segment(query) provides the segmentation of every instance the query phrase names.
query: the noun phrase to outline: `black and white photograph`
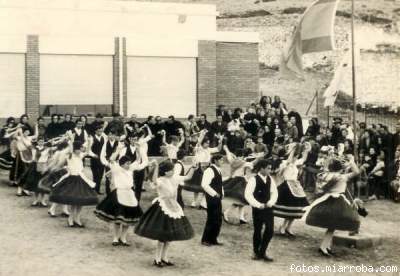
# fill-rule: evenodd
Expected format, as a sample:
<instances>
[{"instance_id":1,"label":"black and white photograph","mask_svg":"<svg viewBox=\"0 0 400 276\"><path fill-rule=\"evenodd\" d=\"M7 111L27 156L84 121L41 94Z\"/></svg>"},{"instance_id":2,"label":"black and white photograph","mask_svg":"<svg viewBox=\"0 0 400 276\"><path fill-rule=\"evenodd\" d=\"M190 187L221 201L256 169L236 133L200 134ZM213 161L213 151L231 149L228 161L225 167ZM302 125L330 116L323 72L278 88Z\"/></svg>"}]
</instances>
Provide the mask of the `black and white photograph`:
<instances>
[{"instance_id":1,"label":"black and white photograph","mask_svg":"<svg viewBox=\"0 0 400 276\"><path fill-rule=\"evenodd\" d=\"M400 275L400 0L0 0L0 276L150 276L155 275L178 276L352 275Z\"/></svg>"}]
</instances>

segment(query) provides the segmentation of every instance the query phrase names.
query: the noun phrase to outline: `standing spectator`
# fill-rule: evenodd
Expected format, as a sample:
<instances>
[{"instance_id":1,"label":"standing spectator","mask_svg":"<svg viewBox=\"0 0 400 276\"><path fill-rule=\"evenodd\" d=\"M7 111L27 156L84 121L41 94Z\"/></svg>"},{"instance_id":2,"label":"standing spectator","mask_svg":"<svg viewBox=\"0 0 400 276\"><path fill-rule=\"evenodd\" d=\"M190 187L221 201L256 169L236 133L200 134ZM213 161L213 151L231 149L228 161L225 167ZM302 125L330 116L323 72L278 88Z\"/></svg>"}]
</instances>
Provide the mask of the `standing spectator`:
<instances>
[{"instance_id":1,"label":"standing spectator","mask_svg":"<svg viewBox=\"0 0 400 276\"><path fill-rule=\"evenodd\" d=\"M320 126L318 122L318 118L313 118L309 120L309 124L305 134L307 136L313 137L315 138L320 132Z\"/></svg>"},{"instance_id":2,"label":"standing spectator","mask_svg":"<svg viewBox=\"0 0 400 276\"><path fill-rule=\"evenodd\" d=\"M274 96L274 100L272 104L271 105L273 108L278 109L280 106L281 100L279 96Z\"/></svg>"},{"instance_id":3,"label":"standing spectator","mask_svg":"<svg viewBox=\"0 0 400 276\"><path fill-rule=\"evenodd\" d=\"M200 130L195 120L195 116L192 114L188 116L187 121L183 122L185 137L185 150L190 153L191 153L193 149L190 148L190 146L193 142L194 144L196 143L195 138L196 140L196 135Z\"/></svg>"},{"instance_id":4,"label":"standing spectator","mask_svg":"<svg viewBox=\"0 0 400 276\"><path fill-rule=\"evenodd\" d=\"M370 148L375 146L375 144L372 138L372 131L370 130L366 130L363 134L363 136L361 137L359 149L361 150L368 151L369 149Z\"/></svg>"},{"instance_id":5,"label":"standing spectator","mask_svg":"<svg viewBox=\"0 0 400 276\"><path fill-rule=\"evenodd\" d=\"M342 123L342 119L339 117L335 117L334 120L333 125L331 129L332 134L332 138L331 142L335 147L338 145L339 141L342 136L341 129L340 127Z\"/></svg>"},{"instance_id":6,"label":"standing spectator","mask_svg":"<svg viewBox=\"0 0 400 276\"><path fill-rule=\"evenodd\" d=\"M255 110L252 108L248 108L248 112L244 115L244 123L245 121L244 129L253 136L257 135L257 131L259 123L256 117Z\"/></svg>"},{"instance_id":7,"label":"standing spectator","mask_svg":"<svg viewBox=\"0 0 400 276\"><path fill-rule=\"evenodd\" d=\"M231 109L228 109L224 115L223 116L223 121L227 123L229 123L233 118L233 113Z\"/></svg>"},{"instance_id":8,"label":"standing spectator","mask_svg":"<svg viewBox=\"0 0 400 276\"><path fill-rule=\"evenodd\" d=\"M292 110L288 113L289 119L293 125L296 125L298 132L299 138L303 137L304 133L302 118L300 114L294 109L290 109Z\"/></svg>"},{"instance_id":9,"label":"standing spectator","mask_svg":"<svg viewBox=\"0 0 400 276\"><path fill-rule=\"evenodd\" d=\"M216 111L216 116L220 116L219 115L223 117L227 113L225 105L219 105Z\"/></svg>"},{"instance_id":10,"label":"standing spectator","mask_svg":"<svg viewBox=\"0 0 400 276\"><path fill-rule=\"evenodd\" d=\"M260 105L265 109L271 108L272 102L272 100L270 96L262 96L260 100Z\"/></svg>"},{"instance_id":11,"label":"standing spectator","mask_svg":"<svg viewBox=\"0 0 400 276\"><path fill-rule=\"evenodd\" d=\"M148 155L151 156L156 156L160 155L160 148L162 144L162 137L161 132L162 128L162 124L157 122L155 117L150 115L145 123L149 126L150 130L154 136L148 143ZM160 120L162 119L158 117L156 117Z\"/></svg>"},{"instance_id":12,"label":"standing spectator","mask_svg":"<svg viewBox=\"0 0 400 276\"><path fill-rule=\"evenodd\" d=\"M183 130L183 125L178 121L176 120L174 116L170 115L167 121L165 121L163 129L165 130L167 137L168 137L172 135L178 136L180 135L179 130L181 127Z\"/></svg>"},{"instance_id":13,"label":"standing spectator","mask_svg":"<svg viewBox=\"0 0 400 276\"><path fill-rule=\"evenodd\" d=\"M61 134L62 134L68 131L72 131L75 127L75 122L73 122L71 114L65 114L64 117L64 121L62 122L58 121L60 125L61 129ZM58 117L59 121L61 119L60 114Z\"/></svg>"},{"instance_id":14,"label":"standing spectator","mask_svg":"<svg viewBox=\"0 0 400 276\"><path fill-rule=\"evenodd\" d=\"M59 117L57 114L53 114L51 117L51 121L48 125L45 134L46 139L52 139L60 135L63 130L64 130L62 126L60 126L59 121ZM59 130L63 129L62 130L62 131Z\"/></svg>"},{"instance_id":15,"label":"standing spectator","mask_svg":"<svg viewBox=\"0 0 400 276\"><path fill-rule=\"evenodd\" d=\"M224 122L222 117L221 115L217 115L216 121L214 121L211 125L210 132L211 132L210 136L212 137L211 144L212 142L212 146L214 146L217 144L218 140L218 138L216 138L225 134L227 130L227 123Z\"/></svg>"},{"instance_id":16,"label":"standing spectator","mask_svg":"<svg viewBox=\"0 0 400 276\"><path fill-rule=\"evenodd\" d=\"M43 117L39 117L35 126L35 136L43 138L46 132L46 127L44 122L44 118Z\"/></svg>"}]
</instances>

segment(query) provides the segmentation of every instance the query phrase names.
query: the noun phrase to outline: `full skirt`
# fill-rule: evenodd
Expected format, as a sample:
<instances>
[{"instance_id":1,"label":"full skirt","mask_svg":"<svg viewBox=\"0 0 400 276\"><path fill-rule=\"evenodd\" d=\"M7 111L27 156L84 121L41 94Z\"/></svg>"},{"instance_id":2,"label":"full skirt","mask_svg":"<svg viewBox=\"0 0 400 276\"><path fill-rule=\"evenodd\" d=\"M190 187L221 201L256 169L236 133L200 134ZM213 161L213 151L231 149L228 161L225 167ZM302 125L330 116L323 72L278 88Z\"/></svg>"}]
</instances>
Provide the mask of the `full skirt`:
<instances>
[{"instance_id":1,"label":"full skirt","mask_svg":"<svg viewBox=\"0 0 400 276\"><path fill-rule=\"evenodd\" d=\"M58 169L60 170L52 171L48 172L44 174L44 175L40 180L38 184L39 189L43 191L45 193L50 193L53 187L52 186L60 180L62 176L63 176L68 173L66 169Z\"/></svg>"},{"instance_id":2,"label":"full skirt","mask_svg":"<svg viewBox=\"0 0 400 276\"><path fill-rule=\"evenodd\" d=\"M163 242L178 241L187 240L193 238L194 234L194 231L188 219L184 216L177 218L173 218L166 214L162 209L158 200L156 200L148 210L144 214L135 228L135 233L140 236L159 241Z\"/></svg>"},{"instance_id":3,"label":"full skirt","mask_svg":"<svg viewBox=\"0 0 400 276\"><path fill-rule=\"evenodd\" d=\"M11 170L14 160L14 159L11 155L11 151L8 147L5 151L0 154L0 169L7 170Z\"/></svg>"},{"instance_id":4,"label":"full skirt","mask_svg":"<svg viewBox=\"0 0 400 276\"><path fill-rule=\"evenodd\" d=\"M113 222L118 224L129 225L134 225L139 219L143 213L142 209L138 206L132 207L123 205L118 202L117 193L115 189L103 199L97 206L94 212L95 215L100 219L107 222Z\"/></svg>"},{"instance_id":5,"label":"full skirt","mask_svg":"<svg viewBox=\"0 0 400 276\"><path fill-rule=\"evenodd\" d=\"M27 168L27 164L24 162L22 160L19 153L18 153L13 161L12 167L11 167L10 171L9 180L14 182L18 182L23 174Z\"/></svg>"},{"instance_id":6,"label":"full skirt","mask_svg":"<svg viewBox=\"0 0 400 276\"><path fill-rule=\"evenodd\" d=\"M344 195L341 195L337 197L330 195L325 195L310 206L308 211L305 215L305 220L306 224L313 226L329 229L335 230L350 231L354 231L358 230L360 225L360 221L359 216L356 209L348 202Z\"/></svg>"},{"instance_id":7,"label":"full skirt","mask_svg":"<svg viewBox=\"0 0 400 276\"><path fill-rule=\"evenodd\" d=\"M49 200L56 203L70 205L82 206L93 205L97 205L98 201L97 194L85 181L81 176L77 175L70 175L60 180L51 191Z\"/></svg>"},{"instance_id":8,"label":"full skirt","mask_svg":"<svg viewBox=\"0 0 400 276\"><path fill-rule=\"evenodd\" d=\"M245 198L245 190L247 182L245 178L243 177L235 177L228 179L223 182L224 192L224 197L228 198L233 199L233 204L240 206L244 206L248 204Z\"/></svg>"},{"instance_id":9,"label":"full skirt","mask_svg":"<svg viewBox=\"0 0 400 276\"><path fill-rule=\"evenodd\" d=\"M20 181L20 185L26 190L33 192L40 193L46 193L46 191L38 187L39 182L43 175L39 172L37 170L37 162L33 162L29 164L27 169L21 177Z\"/></svg>"},{"instance_id":10,"label":"full skirt","mask_svg":"<svg viewBox=\"0 0 400 276\"><path fill-rule=\"evenodd\" d=\"M293 194L289 187L286 181L278 187L278 199L276 203L273 208L274 216L286 219L300 219L305 212L304 208L309 205L309 203L306 197L298 197Z\"/></svg>"}]
</instances>

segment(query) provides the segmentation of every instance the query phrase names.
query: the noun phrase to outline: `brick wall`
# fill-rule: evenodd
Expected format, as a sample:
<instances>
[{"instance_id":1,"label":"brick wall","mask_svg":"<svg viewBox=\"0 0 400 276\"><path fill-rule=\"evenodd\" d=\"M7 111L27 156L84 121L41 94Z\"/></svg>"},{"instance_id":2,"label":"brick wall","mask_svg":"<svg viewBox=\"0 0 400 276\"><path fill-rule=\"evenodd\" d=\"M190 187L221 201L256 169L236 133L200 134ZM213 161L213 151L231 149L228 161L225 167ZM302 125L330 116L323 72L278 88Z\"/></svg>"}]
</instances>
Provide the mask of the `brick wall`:
<instances>
[{"instance_id":1,"label":"brick wall","mask_svg":"<svg viewBox=\"0 0 400 276\"><path fill-rule=\"evenodd\" d=\"M247 106L252 101L259 99L259 74L258 51L258 43L239 43L217 42L217 79L217 94L216 101L217 105L223 104L230 108Z\"/></svg>"},{"instance_id":2,"label":"brick wall","mask_svg":"<svg viewBox=\"0 0 400 276\"><path fill-rule=\"evenodd\" d=\"M120 51L120 47L119 38L117 37L114 39L115 51L113 58L113 112L115 113L119 113L120 111L120 94L119 77L120 73L119 69L120 63L120 55L119 57Z\"/></svg>"},{"instance_id":3,"label":"brick wall","mask_svg":"<svg viewBox=\"0 0 400 276\"><path fill-rule=\"evenodd\" d=\"M33 118L37 118L39 115L40 84L40 65L39 44L39 40L38 36L34 35L28 35L27 38L26 67L26 85L25 83L26 91L26 95L25 99L26 103L26 113Z\"/></svg>"},{"instance_id":4,"label":"brick wall","mask_svg":"<svg viewBox=\"0 0 400 276\"><path fill-rule=\"evenodd\" d=\"M217 92L216 85L216 41L199 41L198 48L197 73L197 115L204 113L208 115L209 120L213 120L215 118L216 102L216 96Z\"/></svg>"}]
</instances>

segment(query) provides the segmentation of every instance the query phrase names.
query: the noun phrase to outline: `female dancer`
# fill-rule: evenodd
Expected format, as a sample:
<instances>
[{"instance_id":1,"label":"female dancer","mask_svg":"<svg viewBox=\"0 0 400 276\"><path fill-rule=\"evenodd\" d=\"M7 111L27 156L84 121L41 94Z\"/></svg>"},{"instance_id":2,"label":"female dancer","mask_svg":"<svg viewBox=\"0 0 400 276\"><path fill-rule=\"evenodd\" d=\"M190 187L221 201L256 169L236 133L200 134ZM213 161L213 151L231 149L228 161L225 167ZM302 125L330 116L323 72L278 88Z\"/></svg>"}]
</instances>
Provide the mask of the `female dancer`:
<instances>
[{"instance_id":1,"label":"female dancer","mask_svg":"<svg viewBox=\"0 0 400 276\"><path fill-rule=\"evenodd\" d=\"M353 207L345 196L346 189L348 181L359 175L359 170L354 161L353 157L349 155L347 160L350 160L343 165L338 159L331 159L328 166L329 171L324 176L326 183L322 188L325 194L315 201L307 208L307 211L302 218L305 219L306 224L327 229L327 230L320 246L319 251L322 255L328 257L334 255L331 249L333 235L335 230L350 231L356 231L359 229L360 223L359 217L357 212ZM350 173L343 173L343 169L350 169Z\"/></svg>"},{"instance_id":2,"label":"female dancer","mask_svg":"<svg viewBox=\"0 0 400 276\"><path fill-rule=\"evenodd\" d=\"M20 182L23 183L23 188L28 191L34 193L34 200L31 206L35 207L40 206L47 207L47 202L46 204L44 196L46 191L39 189L38 185L39 181L43 175L45 166L47 162L49 155L50 147L46 147L44 141L44 137L38 137L37 143L32 149L33 159L28 168L25 172L21 177Z\"/></svg>"},{"instance_id":3,"label":"female dancer","mask_svg":"<svg viewBox=\"0 0 400 276\"><path fill-rule=\"evenodd\" d=\"M229 223L228 216L229 212L237 208L239 213L240 224L246 224L247 222L245 216L244 207L248 204L244 196L244 193L247 182L246 176L246 169L253 169L253 164L257 159L252 162L246 162L244 159L244 149L238 149L235 156L229 150L225 144L224 148L228 162L231 168L231 177L223 182L224 190L225 197L233 198L235 200L230 207L226 209L223 215L225 222Z\"/></svg>"},{"instance_id":4,"label":"female dancer","mask_svg":"<svg viewBox=\"0 0 400 276\"><path fill-rule=\"evenodd\" d=\"M53 185L53 189L51 191L49 200L56 203L71 205L71 210L72 214L68 217L68 227L78 227L82 228L85 227L81 222L80 213L81 215L82 206L93 205L97 205L98 201L97 194L94 190L95 183L86 177L83 173L84 168L82 160L87 155L97 156L88 152L86 152L81 141L75 141L72 146L72 152L67 160L67 169L68 173L62 177L58 182Z\"/></svg>"},{"instance_id":5,"label":"female dancer","mask_svg":"<svg viewBox=\"0 0 400 276\"><path fill-rule=\"evenodd\" d=\"M102 220L113 224L113 240L112 245L116 246L120 245L125 246L130 246L126 239L129 227L134 225L143 213L132 189L133 185L133 172L136 170L143 170L148 164L148 158L144 148L139 147L140 157L141 162L136 161L132 163L129 157L123 156L119 159L118 163L115 161L120 152L121 147L114 152L110 158L110 162L106 164L110 169L111 176L114 188L115 188L111 193L107 195L105 199L99 203L94 212L97 217Z\"/></svg>"},{"instance_id":6,"label":"female dancer","mask_svg":"<svg viewBox=\"0 0 400 276\"><path fill-rule=\"evenodd\" d=\"M202 130L199 137L198 142L195 149L195 155L194 159L196 164L197 164L197 168L193 175L193 177L187 181L186 185L183 186L185 190L189 191L194 192L194 199L190 207L197 208L195 207L201 208L200 205L203 198L202 194L203 190L201 186L201 182L204 170L210 163L211 158L211 154L219 152L222 148L222 144L223 136L219 136L219 143L218 147L209 148L210 142L206 137L207 130Z\"/></svg>"},{"instance_id":7,"label":"female dancer","mask_svg":"<svg viewBox=\"0 0 400 276\"><path fill-rule=\"evenodd\" d=\"M141 236L158 241L154 265L158 267L169 266L175 265L168 260L168 250L170 242L191 239L194 235L193 227L185 216L181 207L176 200L177 196L177 189L185 180L190 179L193 175L181 176L174 175L174 166L171 161L167 160L162 162L159 166L156 164L155 172L153 177L153 181L156 185L158 196L154 201L152 205L141 218L135 229L135 233Z\"/></svg>"},{"instance_id":8,"label":"female dancer","mask_svg":"<svg viewBox=\"0 0 400 276\"><path fill-rule=\"evenodd\" d=\"M31 133L29 129L25 127L21 127L17 132L15 137L17 141L16 143L17 151L18 151L15 164L14 171L14 178L18 183L17 196L27 196L31 194L23 188L24 184L21 180L22 175L25 173L29 166L34 160L32 152L33 144L32 146L32 141L37 139L37 135L30 136Z\"/></svg>"},{"instance_id":9,"label":"female dancer","mask_svg":"<svg viewBox=\"0 0 400 276\"><path fill-rule=\"evenodd\" d=\"M290 145L291 149L288 150L289 156L287 160L282 162L279 169L279 173L282 174L284 181L278 188L278 199L274 207L274 216L283 218L284 220L279 229L279 234L293 238L296 236L290 231L295 218L296 219L301 218L304 213L303 208L309 205L303 189L298 179L298 166L301 166L304 162L310 149L309 142L303 154L301 151L301 144L296 143ZM302 159L299 159L301 155L303 156Z\"/></svg>"},{"instance_id":10,"label":"female dancer","mask_svg":"<svg viewBox=\"0 0 400 276\"><path fill-rule=\"evenodd\" d=\"M17 127L15 123L15 119L13 117L9 117L1 131L0 138L1 136L1 141L0 143L3 149L1 154L0 155L0 168L4 170L10 170L12 167L12 163L13 165L14 158L11 153L11 140L10 138L17 129Z\"/></svg>"},{"instance_id":11,"label":"female dancer","mask_svg":"<svg viewBox=\"0 0 400 276\"><path fill-rule=\"evenodd\" d=\"M66 166L70 151L70 147L67 141L63 141L68 137L61 137L61 143L57 145L55 152L51 155L44 169L44 173L43 177L39 180L38 187L44 193L49 194L52 189L54 184L58 182L62 177L68 173ZM49 216L53 218L56 217L56 211L58 204L53 201L48 211ZM70 214L68 209L68 205L63 205L63 210L61 216L68 217Z\"/></svg>"}]
</instances>

